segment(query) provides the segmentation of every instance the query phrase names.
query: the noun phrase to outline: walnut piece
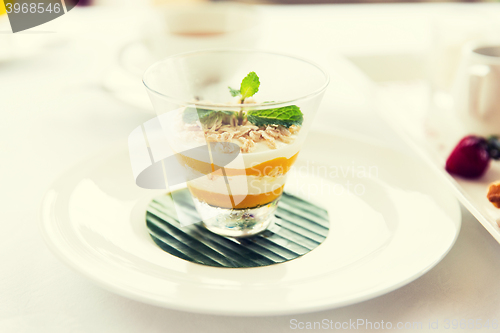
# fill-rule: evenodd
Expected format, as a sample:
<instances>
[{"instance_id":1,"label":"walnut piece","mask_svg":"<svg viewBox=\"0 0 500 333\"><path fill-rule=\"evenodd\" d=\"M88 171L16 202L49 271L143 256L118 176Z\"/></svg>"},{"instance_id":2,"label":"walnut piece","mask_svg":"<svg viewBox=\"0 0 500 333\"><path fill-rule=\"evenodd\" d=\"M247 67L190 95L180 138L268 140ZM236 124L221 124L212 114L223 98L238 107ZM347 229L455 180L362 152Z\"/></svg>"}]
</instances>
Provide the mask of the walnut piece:
<instances>
[{"instance_id":1,"label":"walnut piece","mask_svg":"<svg viewBox=\"0 0 500 333\"><path fill-rule=\"evenodd\" d=\"M495 207L500 209L500 181L496 181L498 182L492 183L489 187L489 188L487 196L488 199Z\"/></svg>"}]
</instances>

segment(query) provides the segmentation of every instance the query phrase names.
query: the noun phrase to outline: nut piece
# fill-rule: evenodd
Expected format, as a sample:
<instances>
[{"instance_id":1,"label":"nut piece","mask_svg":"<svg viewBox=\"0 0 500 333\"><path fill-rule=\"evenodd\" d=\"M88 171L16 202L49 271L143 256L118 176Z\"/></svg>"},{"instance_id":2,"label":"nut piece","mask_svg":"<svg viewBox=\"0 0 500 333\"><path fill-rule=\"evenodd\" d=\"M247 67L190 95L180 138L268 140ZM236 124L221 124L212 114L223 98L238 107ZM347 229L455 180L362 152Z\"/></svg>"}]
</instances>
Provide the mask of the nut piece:
<instances>
[{"instance_id":1,"label":"nut piece","mask_svg":"<svg viewBox=\"0 0 500 333\"><path fill-rule=\"evenodd\" d=\"M228 132L225 132L219 135L220 136L220 140L226 142L231 140L232 138L232 134Z\"/></svg>"},{"instance_id":2,"label":"nut piece","mask_svg":"<svg viewBox=\"0 0 500 333\"><path fill-rule=\"evenodd\" d=\"M256 131L253 130L248 133L249 138L253 141L256 142L258 142L262 140L261 134Z\"/></svg>"},{"instance_id":3,"label":"nut piece","mask_svg":"<svg viewBox=\"0 0 500 333\"><path fill-rule=\"evenodd\" d=\"M489 187L489 188L487 196L488 199L495 207L500 209L500 181L496 181L498 182L492 183Z\"/></svg>"},{"instance_id":4,"label":"nut piece","mask_svg":"<svg viewBox=\"0 0 500 333\"><path fill-rule=\"evenodd\" d=\"M288 130L293 134L297 133L300 129L300 127L295 125L291 125L293 126L290 126Z\"/></svg>"},{"instance_id":5,"label":"nut piece","mask_svg":"<svg viewBox=\"0 0 500 333\"><path fill-rule=\"evenodd\" d=\"M280 135L280 131L277 129L273 127L269 126L268 125L265 131L265 132L274 138L278 138Z\"/></svg>"},{"instance_id":6,"label":"nut piece","mask_svg":"<svg viewBox=\"0 0 500 333\"><path fill-rule=\"evenodd\" d=\"M266 140L265 142L270 149L276 149L277 147L274 137L268 134L266 131L260 130L259 132L262 137Z\"/></svg>"},{"instance_id":7,"label":"nut piece","mask_svg":"<svg viewBox=\"0 0 500 333\"><path fill-rule=\"evenodd\" d=\"M250 152L254 149L255 145L255 143L251 140L241 137L239 137L238 140L243 144L240 149L241 149L241 152L246 153Z\"/></svg>"}]
</instances>

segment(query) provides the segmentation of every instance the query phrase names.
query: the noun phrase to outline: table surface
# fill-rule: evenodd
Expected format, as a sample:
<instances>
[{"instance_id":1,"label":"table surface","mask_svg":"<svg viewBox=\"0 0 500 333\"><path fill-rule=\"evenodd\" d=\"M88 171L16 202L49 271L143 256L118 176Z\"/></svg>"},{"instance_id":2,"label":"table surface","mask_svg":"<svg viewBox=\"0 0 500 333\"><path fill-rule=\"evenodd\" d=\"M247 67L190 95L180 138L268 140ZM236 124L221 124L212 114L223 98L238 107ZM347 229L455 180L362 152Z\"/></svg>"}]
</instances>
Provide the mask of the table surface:
<instances>
[{"instance_id":1,"label":"table surface","mask_svg":"<svg viewBox=\"0 0 500 333\"><path fill-rule=\"evenodd\" d=\"M21 44L31 45L36 42L49 45L44 51L34 56L0 64L0 222L0 332L285 332L292 331L290 321L313 322L325 319L341 322L360 319L376 322L423 322L423 330L428 330L428 323L438 321L440 330L444 330L445 320L500 320L500 246L468 211L463 210L463 226L455 247L435 268L417 280L389 294L358 304L328 311L290 316L247 318L214 316L185 313L156 307L133 301L103 290L56 259L44 244L39 231L39 205L44 192L60 174L92 152L118 140L126 140L130 131L151 117L130 106L116 100L102 88L102 78L116 64L117 50L121 45L135 36L145 17L144 12L128 8L106 7L74 10L68 14L26 33L10 36L0 33L0 39L14 37ZM335 52L357 55L390 52L419 52L429 47L429 26L436 15L465 18L500 14L500 6L495 4L458 5L454 4L420 5L327 5L319 6L263 7L265 34L260 47L309 56L322 63L330 61L337 66L337 74L356 73L352 65L334 56ZM357 74L345 79L357 88L354 94L348 93L345 87L331 87L320 112L341 127L383 140L399 149L405 149L397 138L375 114L370 101L359 97L356 93L363 95L367 85L362 74Z\"/></svg>"}]
</instances>

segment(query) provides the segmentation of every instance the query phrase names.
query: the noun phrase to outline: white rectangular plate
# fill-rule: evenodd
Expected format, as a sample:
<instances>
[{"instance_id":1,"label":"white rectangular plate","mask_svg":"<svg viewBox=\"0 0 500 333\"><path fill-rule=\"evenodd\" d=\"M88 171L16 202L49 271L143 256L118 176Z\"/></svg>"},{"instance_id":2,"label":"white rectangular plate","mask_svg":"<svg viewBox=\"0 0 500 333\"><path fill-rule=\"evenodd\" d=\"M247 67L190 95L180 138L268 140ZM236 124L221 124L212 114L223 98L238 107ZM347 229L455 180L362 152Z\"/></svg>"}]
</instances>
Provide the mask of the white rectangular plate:
<instances>
[{"instance_id":1,"label":"white rectangular plate","mask_svg":"<svg viewBox=\"0 0 500 333\"><path fill-rule=\"evenodd\" d=\"M461 202L479 221L494 238L500 243L500 209L496 209L486 198L487 191L490 183L500 180L500 163L493 160L485 176L477 180L467 180L449 175L444 168L446 159L460 138L470 133L460 125L453 113L452 103L436 101L442 106L438 107L434 103L430 103L430 89L423 83L400 83L378 85L376 93L378 102L377 109L379 113L393 128L428 164L437 169ZM408 175L412 177L419 177L419 175Z\"/></svg>"}]
</instances>

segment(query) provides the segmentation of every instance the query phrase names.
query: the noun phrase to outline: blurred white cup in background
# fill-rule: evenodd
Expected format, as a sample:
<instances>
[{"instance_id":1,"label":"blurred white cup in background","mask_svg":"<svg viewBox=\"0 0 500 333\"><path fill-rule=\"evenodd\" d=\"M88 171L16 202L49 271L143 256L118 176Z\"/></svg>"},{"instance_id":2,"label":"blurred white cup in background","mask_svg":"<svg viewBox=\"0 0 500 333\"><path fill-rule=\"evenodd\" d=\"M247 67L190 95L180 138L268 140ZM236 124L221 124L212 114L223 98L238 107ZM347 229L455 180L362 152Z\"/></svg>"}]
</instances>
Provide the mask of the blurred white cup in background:
<instances>
[{"instance_id":1,"label":"blurred white cup in background","mask_svg":"<svg viewBox=\"0 0 500 333\"><path fill-rule=\"evenodd\" d=\"M451 89L456 76L461 60L463 47L468 43L475 40L488 38L500 34L500 23L497 17L471 12L465 13L452 11L446 14L440 14L433 19L433 33L432 50L430 56L431 83L435 91L449 93Z\"/></svg>"},{"instance_id":2,"label":"blurred white cup in background","mask_svg":"<svg viewBox=\"0 0 500 333\"><path fill-rule=\"evenodd\" d=\"M230 47L235 48L254 48L260 37L261 13L257 8L251 5L227 2L219 3L200 3L172 5L165 5L154 7L149 21L142 33L142 40L129 44L121 51L120 62L129 73L141 76L145 69L154 62L167 56L183 52L212 48Z\"/></svg>"},{"instance_id":3,"label":"blurred white cup in background","mask_svg":"<svg viewBox=\"0 0 500 333\"><path fill-rule=\"evenodd\" d=\"M494 41L470 42L463 49L461 65L460 65L453 90L455 110L465 129L472 133L479 134L484 136L493 135L500 135L500 40Z\"/></svg>"}]
</instances>

